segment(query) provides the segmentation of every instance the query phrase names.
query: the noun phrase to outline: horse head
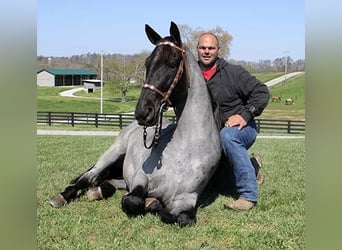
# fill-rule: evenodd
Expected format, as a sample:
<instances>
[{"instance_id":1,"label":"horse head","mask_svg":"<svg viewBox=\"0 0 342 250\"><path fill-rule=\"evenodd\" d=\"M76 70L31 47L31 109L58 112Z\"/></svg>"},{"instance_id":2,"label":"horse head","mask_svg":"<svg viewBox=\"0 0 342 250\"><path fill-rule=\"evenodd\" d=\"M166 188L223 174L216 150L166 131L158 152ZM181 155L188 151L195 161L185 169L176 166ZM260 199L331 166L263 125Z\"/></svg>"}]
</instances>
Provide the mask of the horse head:
<instances>
[{"instance_id":1,"label":"horse head","mask_svg":"<svg viewBox=\"0 0 342 250\"><path fill-rule=\"evenodd\" d=\"M176 24L171 21L170 30L170 36L168 36L163 38L148 25L145 25L145 31L148 38L155 47L151 54L145 60L146 75L137 105L135 111L135 117L140 125L148 126L152 126L156 124L160 113L166 107L171 106L175 109L176 113L184 107L186 91L186 84L179 83L186 80L186 78L183 73L185 65L185 50L183 49L179 30Z\"/></svg>"}]
</instances>

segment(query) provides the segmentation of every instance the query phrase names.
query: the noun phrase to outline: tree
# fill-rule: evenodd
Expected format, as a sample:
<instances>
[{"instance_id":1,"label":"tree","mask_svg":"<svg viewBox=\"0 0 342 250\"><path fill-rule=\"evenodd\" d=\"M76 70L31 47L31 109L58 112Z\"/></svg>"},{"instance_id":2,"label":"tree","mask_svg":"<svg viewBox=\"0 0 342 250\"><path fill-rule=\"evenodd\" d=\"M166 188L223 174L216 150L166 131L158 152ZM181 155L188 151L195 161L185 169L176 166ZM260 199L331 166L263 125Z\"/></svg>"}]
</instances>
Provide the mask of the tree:
<instances>
[{"instance_id":1,"label":"tree","mask_svg":"<svg viewBox=\"0 0 342 250\"><path fill-rule=\"evenodd\" d=\"M210 32L214 34L218 37L220 48L219 56L223 58L228 59L228 58L230 54L230 48L231 42L233 39L232 35L230 35L227 31L223 30L220 26L216 26L216 28L208 29L210 30L205 30L202 28L198 28L194 30L190 27L188 25L182 24L179 27L183 43L191 50L194 55L197 55L197 49L196 51L198 41L201 34L205 32Z\"/></svg>"}]
</instances>

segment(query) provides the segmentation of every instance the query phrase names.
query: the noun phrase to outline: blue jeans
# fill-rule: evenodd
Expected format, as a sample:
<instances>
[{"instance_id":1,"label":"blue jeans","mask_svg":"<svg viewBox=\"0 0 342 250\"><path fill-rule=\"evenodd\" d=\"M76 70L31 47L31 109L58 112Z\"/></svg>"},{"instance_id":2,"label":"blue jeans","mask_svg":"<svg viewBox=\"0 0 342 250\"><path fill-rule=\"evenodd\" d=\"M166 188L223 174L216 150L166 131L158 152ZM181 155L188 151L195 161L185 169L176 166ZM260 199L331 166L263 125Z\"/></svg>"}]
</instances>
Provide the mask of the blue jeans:
<instances>
[{"instance_id":1,"label":"blue jeans","mask_svg":"<svg viewBox=\"0 0 342 250\"><path fill-rule=\"evenodd\" d=\"M257 202L258 198L258 187L256 181L255 169L252 164L248 153L248 149L252 146L256 139L257 133L256 123L252 119L245 127L238 131L238 126L230 127L225 127L221 129L220 134L222 148L224 153L226 157L229 161L232 168L233 176L229 177L229 180L234 180L240 198L254 202Z\"/></svg>"}]
</instances>

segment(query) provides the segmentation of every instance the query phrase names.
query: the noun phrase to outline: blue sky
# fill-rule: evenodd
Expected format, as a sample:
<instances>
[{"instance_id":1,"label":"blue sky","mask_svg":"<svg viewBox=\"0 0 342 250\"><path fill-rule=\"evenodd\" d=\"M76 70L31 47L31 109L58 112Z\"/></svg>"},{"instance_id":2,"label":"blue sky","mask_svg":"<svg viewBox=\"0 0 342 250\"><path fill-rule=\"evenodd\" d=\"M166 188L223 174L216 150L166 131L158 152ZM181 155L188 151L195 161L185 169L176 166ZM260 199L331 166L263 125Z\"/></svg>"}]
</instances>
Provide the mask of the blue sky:
<instances>
[{"instance_id":1,"label":"blue sky","mask_svg":"<svg viewBox=\"0 0 342 250\"><path fill-rule=\"evenodd\" d=\"M171 20L178 24L185 24L194 29L198 28L209 29L219 26L228 32L233 36L230 58L237 60L256 61L263 59L274 59L288 55L294 60L305 59L305 0L245 0L241 1L225 0L206 1L180 0L167 1L155 0L128 0L124 1L102 0L37 0L37 55L50 56L67 56L91 53L113 53L130 54L139 53L144 50L152 51L153 47L145 36L144 25L148 24L162 36L168 35Z\"/></svg>"}]
</instances>

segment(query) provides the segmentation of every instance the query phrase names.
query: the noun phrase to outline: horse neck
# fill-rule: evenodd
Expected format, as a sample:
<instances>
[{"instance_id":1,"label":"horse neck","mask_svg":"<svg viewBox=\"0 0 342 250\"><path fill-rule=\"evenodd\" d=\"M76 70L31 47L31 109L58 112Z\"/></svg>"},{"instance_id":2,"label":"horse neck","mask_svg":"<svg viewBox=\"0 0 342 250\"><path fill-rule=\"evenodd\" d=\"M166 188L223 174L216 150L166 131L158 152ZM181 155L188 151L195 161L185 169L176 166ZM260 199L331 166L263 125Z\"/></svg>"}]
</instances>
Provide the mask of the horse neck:
<instances>
[{"instance_id":1,"label":"horse neck","mask_svg":"<svg viewBox=\"0 0 342 250\"><path fill-rule=\"evenodd\" d=\"M208 90L200 69L197 62L194 57L188 49L187 51L187 67L190 81L190 85L187 89L187 96L181 113L179 119L178 125L182 124L192 124L196 130L209 129L215 129L215 123L213 118L211 101Z\"/></svg>"},{"instance_id":2,"label":"horse neck","mask_svg":"<svg viewBox=\"0 0 342 250\"><path fill-rule=\"evenodd\" d=\"M177 83L177 88L174 89L172 97L170 99L173 105L173 107L176 117L177 121L179 119L183 112L184 108L187 98L188 90L188 86L186 76L187 75L183 74L178 84Z\"/></svg>"}]
</instances>

